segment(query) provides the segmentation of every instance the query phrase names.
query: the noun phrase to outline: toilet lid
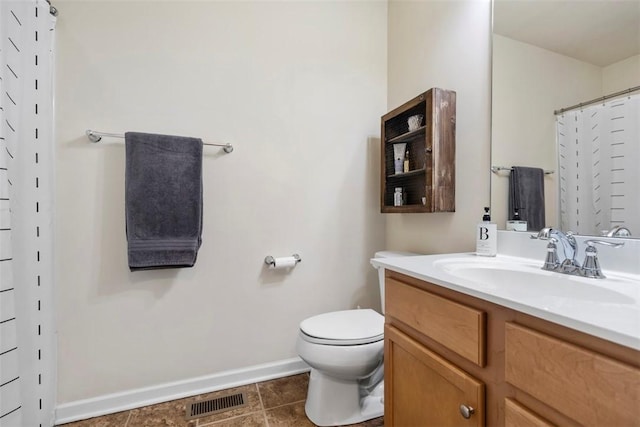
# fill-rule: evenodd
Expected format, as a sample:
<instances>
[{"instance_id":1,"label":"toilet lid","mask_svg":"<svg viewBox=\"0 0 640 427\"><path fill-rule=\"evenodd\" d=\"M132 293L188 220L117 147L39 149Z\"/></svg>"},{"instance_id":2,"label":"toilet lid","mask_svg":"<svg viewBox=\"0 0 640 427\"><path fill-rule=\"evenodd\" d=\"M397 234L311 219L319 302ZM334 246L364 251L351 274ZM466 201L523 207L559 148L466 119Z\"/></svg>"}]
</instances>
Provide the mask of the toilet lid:
<instances>
[{"instance_id":1,"label":"toilet lid","mask_svg":"<svg viewBox=\"0 0 640 427\"><path fill-rule=\"evenodd\" d=\"M384 333L384 317L373 310L369 309L358 309L354 310L348 310L325 313L303 320L300 324L301 331L307 336L323 340L334 341L347 341L351 344L361 344L373 342L383 339Z\"/></svg>"}]
</instances>

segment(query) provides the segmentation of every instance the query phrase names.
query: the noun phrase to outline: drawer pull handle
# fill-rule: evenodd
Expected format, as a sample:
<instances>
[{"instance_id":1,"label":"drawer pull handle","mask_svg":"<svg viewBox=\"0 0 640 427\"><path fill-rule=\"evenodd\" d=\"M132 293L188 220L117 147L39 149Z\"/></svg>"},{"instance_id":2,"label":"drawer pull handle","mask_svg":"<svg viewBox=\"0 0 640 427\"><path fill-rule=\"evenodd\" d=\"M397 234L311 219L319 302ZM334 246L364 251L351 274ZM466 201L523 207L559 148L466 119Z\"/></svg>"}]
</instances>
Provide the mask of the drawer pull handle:
<instances>
[{"instance_id":1,"label":"drawer pull handle","mask_svg":"<svg viewBox=\"0 0 640 427\"><path fill-rule=\"evenodd\" d=\"M459 408L461 414L465 419L469 419L475 412L475 409L472 407L462 404Z\"/></svg>"}]
</instances>

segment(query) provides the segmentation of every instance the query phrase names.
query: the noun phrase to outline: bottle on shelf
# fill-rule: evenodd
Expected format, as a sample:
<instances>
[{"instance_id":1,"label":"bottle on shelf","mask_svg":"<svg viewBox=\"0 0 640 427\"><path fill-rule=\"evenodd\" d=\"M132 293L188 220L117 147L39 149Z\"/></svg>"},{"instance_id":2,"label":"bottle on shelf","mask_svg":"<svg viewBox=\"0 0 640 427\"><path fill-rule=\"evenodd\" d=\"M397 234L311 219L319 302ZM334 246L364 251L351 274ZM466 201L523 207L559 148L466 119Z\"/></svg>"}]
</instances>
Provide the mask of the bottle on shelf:
<instances>
[{"instance_id":1,"label":"bottle on shelf","mask_svg":"<svg viewBox=\"0 0 640 427\"><path fill-rule=\"evenodd\" d=\"M403 173L403 156L405 152L406 147L407 143L397 143L393 145L394 151L394 168L395 174L399 174Z\"/></svg>"},{"instance_id":2,"label":"bottle on shelf","mask_svg":"<svg viewBox=\"0 0 640 427\"><path fill-rule=\"evenodd\" d=\"M410 171L409 152L408 148L405 153L403 167L403 172L405 172L405 173Z\"/></svg>"},{"instance_id":3,"label":"bottle on shelf","mask_svg":"<svg viewBox=\"0 0 640 427\"><path fill-rule=\"evenodd\" d=\"M402 187L397 187L395 188L394 197L394 206L402 206L404 201L404 196Z\"/></svg>"}]
</instances>

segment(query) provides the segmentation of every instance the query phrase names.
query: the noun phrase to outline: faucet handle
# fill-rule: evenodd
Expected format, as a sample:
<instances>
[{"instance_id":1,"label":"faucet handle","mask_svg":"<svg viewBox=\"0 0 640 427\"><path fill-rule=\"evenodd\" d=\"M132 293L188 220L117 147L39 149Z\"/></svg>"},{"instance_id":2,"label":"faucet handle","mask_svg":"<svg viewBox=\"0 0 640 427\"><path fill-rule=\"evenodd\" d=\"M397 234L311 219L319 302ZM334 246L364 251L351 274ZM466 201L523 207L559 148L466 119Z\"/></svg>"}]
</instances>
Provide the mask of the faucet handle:
<instances>
[{"instance_id":1,"label":"faucet handle","mask_svg":"<svg viewBox=\"0 0 640 427\"><path fill-rule=\"evenodd\" d=\"M594 248L595 251L595 244L598 244L611 247L616 248L624 246L624 242L612 242L601 240L588 240L584 243L589 247L586 249L593 248Z\"/></svg>"},{"instance_id":2,"label":"faucet handle","mask_svg":"<svg viewBox=\"0 0 640 427\"><path fill-rule=\"evenodd\" d=\"M557 253L557 248L556 244L558 239L551 237L547 246L547 253L544 264L542 268L543 270L554 271L559 267L560 263Z\"/></svg>"},{"instance_id":3,"label":"faucet handle","mask_svg":"<svg viewBox=\"0 0 640 427\"><path fill-rule=\"evenodd\" d=\"M588 246L585 250L585 258L581 268L582 272L585 277L598 278L606 278L602 272L600 266L597 256L597 250L595 246L597 244L616 248L624 246L624 242L618 243L614 243L602 240L588 240L584 243Z\"/></svg>"}]
</instances>

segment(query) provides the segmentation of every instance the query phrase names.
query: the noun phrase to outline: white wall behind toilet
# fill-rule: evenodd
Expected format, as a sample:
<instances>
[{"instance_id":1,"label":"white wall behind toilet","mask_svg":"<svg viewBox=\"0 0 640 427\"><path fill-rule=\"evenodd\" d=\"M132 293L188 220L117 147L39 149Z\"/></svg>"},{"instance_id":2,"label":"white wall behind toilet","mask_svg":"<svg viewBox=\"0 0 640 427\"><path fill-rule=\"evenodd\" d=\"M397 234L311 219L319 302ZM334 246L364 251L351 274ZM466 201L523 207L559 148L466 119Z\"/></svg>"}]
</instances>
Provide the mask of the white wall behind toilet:
<instances>
[{"instance_id":1,"label":"white wall behind toilet","mask_svg":"<svg viewBox=\"0 0 640 427\"><path fill-rule=\"evenodd\" d=\"M384 244L384 222L379 210L379 117L386 112L386 2L84 2L58 1L57 138L57 217L59 361L59 404L294 357L299 321L314 314L361 305L379 309L377 274L368 261ZM142 131L203 137L204 141L233 143L233 154L218 154L218 148L204 147L204 223L203 244L194 269L128 272L124 228L124 144L118 139L90 145L82 133L88 128L107 132ZM288 256L296 251L303 260L290 274L264 270L264 256Z\"/></svg>"}]
</instances>

